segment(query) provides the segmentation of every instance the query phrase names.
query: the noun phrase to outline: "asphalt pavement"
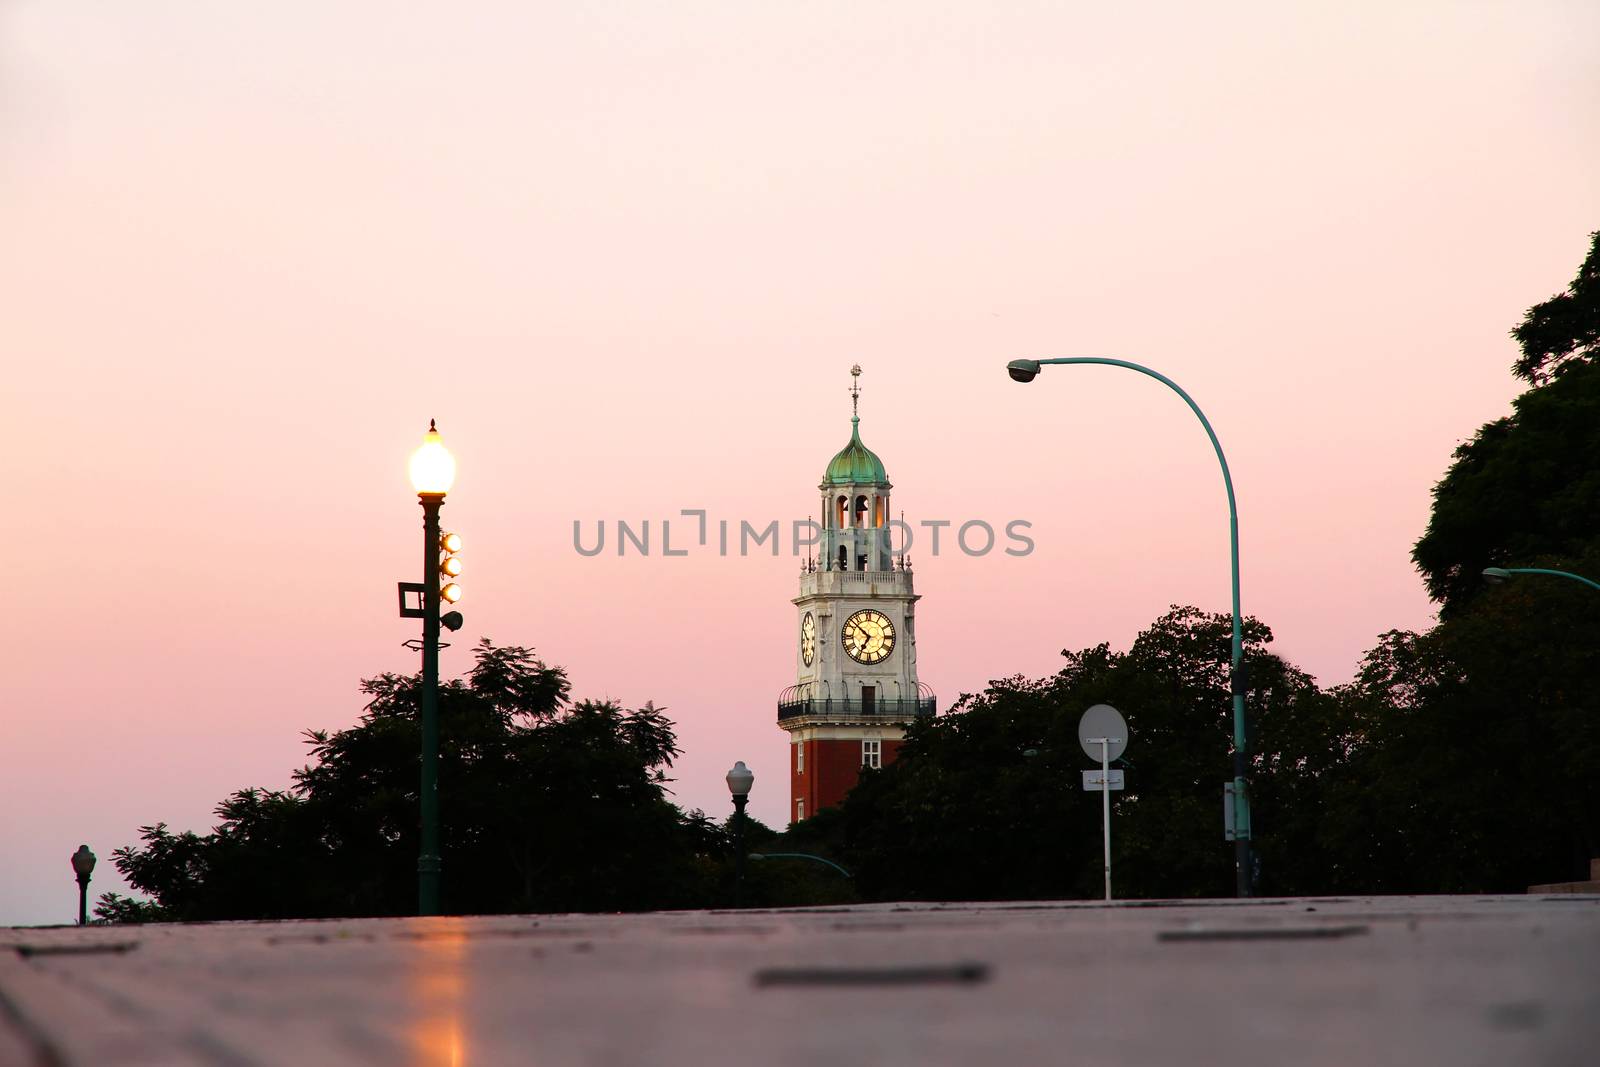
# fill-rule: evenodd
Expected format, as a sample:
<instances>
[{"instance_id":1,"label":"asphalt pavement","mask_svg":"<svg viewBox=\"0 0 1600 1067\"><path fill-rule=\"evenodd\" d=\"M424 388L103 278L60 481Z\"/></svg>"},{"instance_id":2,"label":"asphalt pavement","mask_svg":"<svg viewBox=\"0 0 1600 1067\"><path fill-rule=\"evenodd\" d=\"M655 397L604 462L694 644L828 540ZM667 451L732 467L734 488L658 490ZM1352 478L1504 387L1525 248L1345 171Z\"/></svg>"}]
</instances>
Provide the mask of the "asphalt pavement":
<instances>
[{"instance_id":1,"label":"asphalt pavement","mask_svg":"<svg viewBox=\"0 0 1600 1067\"><path fill-rule=\"evenodd\" d=\"M69 1065L731 1065L766 1067L902 1064L1032 1065L1037 1064L1331 1065L1406 1064L1600 1064L1600 895L1566 893L1552 896L1331 898L1189 901L894 904L833 908L607 915L544 915L0 929L0 1064L58 1067Z\"/></svg>"}]
</instances>

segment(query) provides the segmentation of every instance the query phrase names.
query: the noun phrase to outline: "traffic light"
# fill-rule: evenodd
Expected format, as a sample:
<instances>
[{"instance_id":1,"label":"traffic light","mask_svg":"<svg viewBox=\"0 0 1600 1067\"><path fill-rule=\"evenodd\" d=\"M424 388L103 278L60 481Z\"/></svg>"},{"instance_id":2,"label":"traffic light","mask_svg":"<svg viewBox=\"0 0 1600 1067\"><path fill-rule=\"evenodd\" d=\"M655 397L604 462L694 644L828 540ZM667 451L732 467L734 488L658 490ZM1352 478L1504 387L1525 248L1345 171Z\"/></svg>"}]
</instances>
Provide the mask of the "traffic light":
<instances>
[{"instance_id":1,"label":"traffic light","mask_svg":"<svg viewBox=\"0 0 1600 1067\"><path fill-rule=\"evenodd\" d=\"M459 534L451 532L441 534L439 569L442 583L440 593L442 599L451 604L458 602L462 596L462 589L452 580L461 574L463 567L457 555L462 545L462 540Z\"/></svg>"}]
</instances>

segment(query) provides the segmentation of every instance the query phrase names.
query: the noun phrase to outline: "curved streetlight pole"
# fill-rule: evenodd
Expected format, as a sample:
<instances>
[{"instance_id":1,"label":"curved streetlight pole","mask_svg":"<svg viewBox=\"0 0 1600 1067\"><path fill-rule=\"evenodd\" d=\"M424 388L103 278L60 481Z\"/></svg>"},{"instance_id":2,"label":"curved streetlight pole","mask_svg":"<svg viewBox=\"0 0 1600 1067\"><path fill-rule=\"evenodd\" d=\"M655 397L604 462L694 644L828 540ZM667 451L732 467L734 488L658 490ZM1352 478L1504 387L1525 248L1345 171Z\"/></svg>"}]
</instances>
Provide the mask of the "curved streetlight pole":
<instances>
[{"instance_id":1,"label":"curved streetlight pole","mask_svg":"<svg viewBox=\"0 0 1600 1067\"><path fill-rule=\"evenodd\" d=\"M1231 681L1233 718L1233 835L1235 843L1236 895L1246 897L1253 893L1253 859L1251 847L1251 821L1246 772L1248 765L1248 739L1245 702L1246 682L1243 668L1238 525L1236 501L1230 470L1219 439L1202 410L1184 389L1168 377L1148 367L1129 361L1099 357L1067 357L1036 360L1014 360L1007 365L1008 372L1015 381L1030 383L1044 365L1107 365L1132 370L1158 380L1178 394L1201 422L1218 458L1225 486L1229 510L1232 618Z\"/></svg>"},{"instance_id":2,"label":"curved streetlight pole","mask_svg":"<svg viewBox=\"0 0 1600 1067\"><path fill-rule=\"evenodd\" d=\"M1560 570L1543 568L1502 568L1492 567L1482 570L1483 577L1492 584L1498 584L1514 576L1524 574L1532 574L1562 577L1582 583L1600 591L1600 584L1586 577L1570 572Z\"/></svg>"},{"instance_id":3,"label":"curved streetlight pole","mask_svg":"<svg viewBox=\"0 0 1600 1067\"><path fill-rule=\"evenodd\" d=\"M788 852L780 852L778 853L750 853L749 858L753 860L770 859L800 859L814 861L832 868L847 879L853 877L847 870L840 865L824 857L808 853Z\"/></svg>"}]
</instances>

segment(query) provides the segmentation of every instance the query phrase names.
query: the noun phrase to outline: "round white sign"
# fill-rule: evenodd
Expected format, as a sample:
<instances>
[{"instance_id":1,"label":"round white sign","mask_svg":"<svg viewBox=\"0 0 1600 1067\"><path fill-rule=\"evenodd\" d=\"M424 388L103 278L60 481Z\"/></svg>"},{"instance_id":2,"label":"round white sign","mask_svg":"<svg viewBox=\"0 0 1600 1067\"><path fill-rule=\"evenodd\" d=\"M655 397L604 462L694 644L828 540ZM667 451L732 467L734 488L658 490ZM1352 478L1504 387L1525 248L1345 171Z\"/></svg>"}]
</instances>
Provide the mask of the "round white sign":
<instances>
[{"instance_id":1,"label":"round white sign","mask_svg":"<svg viewBox=\"0 0 1600 1067\"><path fill-rule=\"evenodd\" d=\"M1078 728L1078 737L1083 750L1094 762L1099 763L1102 758L1101 738L1111 739L1106 751L1106 759L1113 760L1118 759L1126 747L1128 736L1127 726L1121 714L1113 707L1107 704L1096 704L1086 710L1080 720Z\"/></svg>"}]
</instances>

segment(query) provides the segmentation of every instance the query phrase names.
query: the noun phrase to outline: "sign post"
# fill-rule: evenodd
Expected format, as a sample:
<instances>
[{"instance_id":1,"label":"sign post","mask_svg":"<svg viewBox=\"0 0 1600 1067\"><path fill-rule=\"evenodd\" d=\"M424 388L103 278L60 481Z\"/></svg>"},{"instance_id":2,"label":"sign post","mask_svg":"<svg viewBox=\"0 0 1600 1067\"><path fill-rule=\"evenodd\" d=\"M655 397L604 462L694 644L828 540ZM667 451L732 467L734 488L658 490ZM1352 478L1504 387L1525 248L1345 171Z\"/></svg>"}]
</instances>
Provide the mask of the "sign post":
<instances>
[{"instance_id":1,"label":"sign post","mask_svg":"<svg viewBox=\"0 0 1600 1067\"><path fill-rule=\"evenodd\" d=\"M1085 791L1097 789L1102 793L1103 823L1104 898L1108 902L1112 900L1110 826L1110 791L1123 787L1122 772L1111 772L1110 761L1120 757L1126 746L1128 734L1126 724L1119 712L1108 704L1098 704L1089 708L1081 717L1078 730L1080 745L1091 759L1097 758L1102 766L1097 780L1090 771L1084 774Z\"/></svg>"}]
</instances>

